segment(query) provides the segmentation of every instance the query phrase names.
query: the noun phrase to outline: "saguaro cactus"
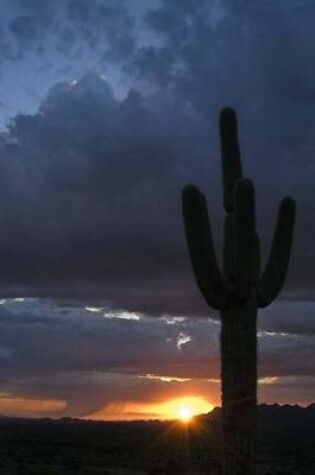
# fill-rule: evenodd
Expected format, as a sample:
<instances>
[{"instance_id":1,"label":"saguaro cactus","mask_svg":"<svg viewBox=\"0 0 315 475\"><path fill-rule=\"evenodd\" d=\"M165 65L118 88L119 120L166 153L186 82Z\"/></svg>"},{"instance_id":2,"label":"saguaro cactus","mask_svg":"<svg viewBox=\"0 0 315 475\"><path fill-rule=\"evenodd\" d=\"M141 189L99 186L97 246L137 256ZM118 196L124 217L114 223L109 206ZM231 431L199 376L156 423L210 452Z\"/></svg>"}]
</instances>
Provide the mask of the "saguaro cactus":
<instances>
[{"instance_id":1,"label":"saguaro cactus","mask_svg":"<svg viewBox=\"0 0 315 475\"><path fill-rule=\"evenodd\" d=\"M247 178L243 178L238 140L236 113L232 109L226 108L221 112L220 123L225 218L222 272L217 264L205 197L194 185L185 186L183 193L183 211L186 235L191 261L198 286L208 305L221 312L221 347L222 415L224 450L223 465L223 475L255 475L255 444L257 393L257 309L265 307L276 298L282 287L287 270L292 242L295 216L295 201L288 196L281 201L271 247L270 255L264 271L260 271L260 246L255 223L255 212L254 189L252 182Z\"/></svg>"}]
</instances>

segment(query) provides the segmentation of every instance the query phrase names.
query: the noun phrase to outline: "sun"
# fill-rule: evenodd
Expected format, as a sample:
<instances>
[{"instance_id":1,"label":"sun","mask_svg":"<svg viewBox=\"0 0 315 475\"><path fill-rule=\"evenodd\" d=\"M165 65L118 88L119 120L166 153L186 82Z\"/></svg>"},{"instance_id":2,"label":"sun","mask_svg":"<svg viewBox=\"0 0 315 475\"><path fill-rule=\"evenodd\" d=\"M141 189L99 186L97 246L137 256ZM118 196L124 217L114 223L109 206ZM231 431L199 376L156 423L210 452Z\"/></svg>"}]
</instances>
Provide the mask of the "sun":
<instances>
[{"instance_id":1,"label":"sun","mask_svg":"<svg viewBox=\"0 0 315 475\"><path fill-rule=\"evenodd\" d=\"M185 424L191 423L193 421L194 417L201 414L210 412L214 406L202 397L193 395L192 396L180 397L172 399L157 406L157 410L153 411L160 414L163 419L177 420Z\"/></svg>"},{"instance_id":2,"label":"sun","mask_svg":"<svg viewBox=\"0 0 315 475\"><path fill-rule=\"evenodd\" d=\"M181 405L183 406L179 406L177 410L177 417L181 422L185 423L189 423L191 420L193 416L192 410L189 406L185 405Z\"/></svg>"}]
</instances>

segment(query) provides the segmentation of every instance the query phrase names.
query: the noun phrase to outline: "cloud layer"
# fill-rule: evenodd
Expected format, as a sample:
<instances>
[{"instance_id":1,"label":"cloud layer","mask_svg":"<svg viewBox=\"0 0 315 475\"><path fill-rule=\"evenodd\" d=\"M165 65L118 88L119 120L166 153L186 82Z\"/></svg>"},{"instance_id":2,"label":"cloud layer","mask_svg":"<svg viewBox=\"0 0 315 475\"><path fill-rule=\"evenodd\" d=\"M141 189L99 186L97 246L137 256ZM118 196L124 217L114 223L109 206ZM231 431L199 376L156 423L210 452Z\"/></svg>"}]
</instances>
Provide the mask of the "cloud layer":
<instances>
[{"instance_id":1,"label":"cloud layer","mask_svg":"<svg viewBox=\"0 0 315 475\"><path fill-rule=\"evenodd\" d=\"M137 314L112 313L105 309L64 306L38 300L17 301L8 299L0 307L0 325L1 329L0 352L1 378L0 410L9 399L28 401L58 401L55 411L48 406L47 413L54 415L70 414L82 417L102 410L115 411L111 404L122 405L135 404L141 406L160 403L183 395L201 396L213 404L219 404L219 325L214 320L163 317L154 319ZM295 401L304 404L311 402L314 388L312 351L314 340L310 335L268 331L269 326L274 317L270 310L260 322L259 344L261 352L259 369L260 385L260 401L281 402ZM279 304L278 313L287 312L286 304ZM303 309L303 302L296 309ZM24 401L24 412L27 407Z\"/></svg>"}]
</instances>

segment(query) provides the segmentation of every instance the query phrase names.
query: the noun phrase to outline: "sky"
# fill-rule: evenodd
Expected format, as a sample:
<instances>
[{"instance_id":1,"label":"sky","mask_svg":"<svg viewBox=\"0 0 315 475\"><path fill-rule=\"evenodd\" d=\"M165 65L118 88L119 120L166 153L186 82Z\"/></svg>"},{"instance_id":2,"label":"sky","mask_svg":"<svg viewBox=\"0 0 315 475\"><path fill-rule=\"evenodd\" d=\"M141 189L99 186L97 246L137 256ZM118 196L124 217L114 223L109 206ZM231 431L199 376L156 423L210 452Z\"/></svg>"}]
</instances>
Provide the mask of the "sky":
<instances>
[{"instance_id":1,"label":"sky","mask_svg":"<svg viewBox=\"0 0 315 475\"><path fill-rule=\"evenodd\" d=\"M185 243L180 200L181 190L188 183L196 183L207 195L217 253L221 253L223 213L217 115L225 105L237 109L244 171L255 182L258 226L265 262L268 253L279 200L289 194L297 201L297 220L292 257L286 283L280 297L269 307L259 312L259 402L306 405L314 401L315 267L314 177L315 125L314 1L310 0L198 0L119 0L0 0L0 409L0 414L39 417L78 417L96 419L122 419L172 417L184 400L198 412L207 412L220 403L219 315L205 304L196 287Z\"/></svg>"}]
</instances>

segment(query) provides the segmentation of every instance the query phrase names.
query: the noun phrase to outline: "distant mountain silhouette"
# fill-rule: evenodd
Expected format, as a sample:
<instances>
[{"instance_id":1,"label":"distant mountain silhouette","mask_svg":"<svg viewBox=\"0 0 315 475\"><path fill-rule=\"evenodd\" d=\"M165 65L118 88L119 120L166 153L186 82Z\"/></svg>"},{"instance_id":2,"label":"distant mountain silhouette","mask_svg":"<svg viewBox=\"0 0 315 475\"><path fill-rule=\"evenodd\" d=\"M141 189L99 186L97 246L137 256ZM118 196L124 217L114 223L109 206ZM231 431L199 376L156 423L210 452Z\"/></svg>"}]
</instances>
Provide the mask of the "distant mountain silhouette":
<instances>
[{"instance_id":1,"label":"distant mountain silhouette","mask_svg":"<svg viewBox=\"0 0 315 475\"><path fill-rule=\"evenodd\" d=\"M283 405L275 404L270 405L266 404L262 404L258 406L258 411L260 422L263 423L267 422L272 419L272 421L277 422L285 423L286 421L293 423L298 421L296 420L302 421L306 423L315 423L315 403L312 403L305 407L297 405L298 404L292 405L287 404ZM198 416L198 418L209 418L209 420L215 421L219 419L221 414L221 407L215 407L212 411L204 415Z\"/></svg>"},{"instance_id":2,"label":"distant mountain silhouette","mask_svg":"<svg viewBox=\"0 0 315 475\"><path fill-rule=\"evenodd\" d=\"M315 429L315 402L305 407L297 405L280 405L276 403L271 405L263 404L258 406L259 425L261 430L265 431L270 428L274 431L276 427L283 430L290 429L298 429L305 430L309 428ZM168 424L171 422L158 419L127 421L95 421L69 417L63 417L58 419L48 418L20 418L15 416L0 414L0 431L2 424L18 424L22 426L30 425L35 426L43 425L47 424L55 426L74 426L83 427L120 426L136 426L148 424ZM220 421L221 415L221 407L215 407L210 413L195 416L195 420L206 424L215 425Z\"/></svg>"}]
</instances>

